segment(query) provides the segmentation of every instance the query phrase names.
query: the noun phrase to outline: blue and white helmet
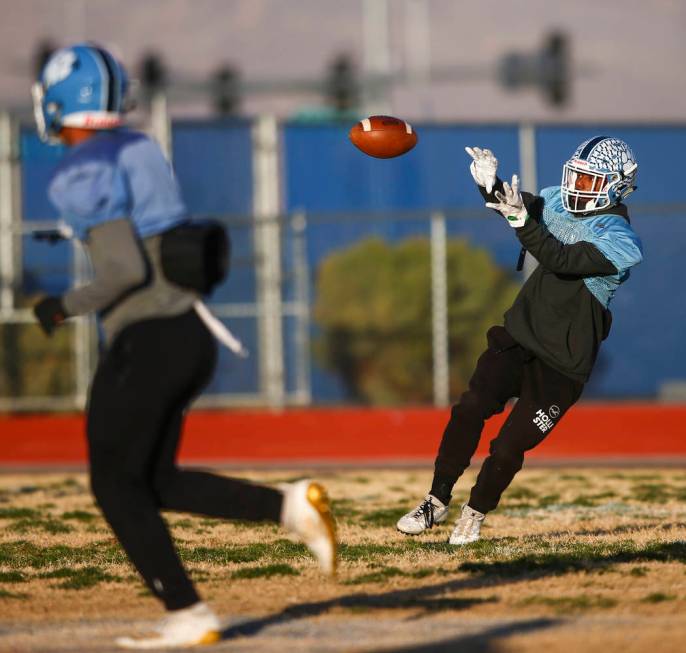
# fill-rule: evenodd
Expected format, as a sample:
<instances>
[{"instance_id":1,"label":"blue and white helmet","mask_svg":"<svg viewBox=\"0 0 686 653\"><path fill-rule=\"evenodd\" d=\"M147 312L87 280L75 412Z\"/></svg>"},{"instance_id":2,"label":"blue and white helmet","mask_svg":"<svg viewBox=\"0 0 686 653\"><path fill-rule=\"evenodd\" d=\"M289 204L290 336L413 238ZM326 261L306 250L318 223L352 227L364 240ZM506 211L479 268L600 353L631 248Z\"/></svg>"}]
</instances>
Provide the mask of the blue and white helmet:
<instances>
[{"instance_id":1,"label":"blue and white helmet","mask_svg":"<svg viewBox=\"0 0 686 653\"><path fill-rule=\"evenodd\" d=\"M628 195L636 189L635 184L638 166L633 152L625 142L619 139L605 136L596 136L582 143L564 165L561 186L561 194L564 208L571 213L580 214L601 210L618 204ZM583 190L577 189L577 179L580 174L590 176L593 180L591 189Z\"/></svg>"},{"instance_id":2,"label":"blue and white helmet","mask_svg":"<svg viewBox=\"0 0 686 653\"><path fill-rule=\"evenodd\" d=\"M128 77L123 67L108 51L92 44L78 44L55 52L47 61L32 89L35 118L39 134L43 140L54 140L62 127L73 127L91 129L109 129L122 125L128 84Z\"/></svg>"}]
</instances>

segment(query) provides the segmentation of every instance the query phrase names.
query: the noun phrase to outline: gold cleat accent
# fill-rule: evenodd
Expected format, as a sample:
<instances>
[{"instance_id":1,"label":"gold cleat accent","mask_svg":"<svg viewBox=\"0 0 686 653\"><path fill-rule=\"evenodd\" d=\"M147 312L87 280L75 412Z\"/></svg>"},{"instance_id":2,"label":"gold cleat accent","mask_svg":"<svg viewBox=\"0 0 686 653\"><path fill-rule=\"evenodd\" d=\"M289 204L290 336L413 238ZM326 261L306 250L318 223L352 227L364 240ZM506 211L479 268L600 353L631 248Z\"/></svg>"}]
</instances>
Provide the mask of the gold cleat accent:
<instances>
[{"instance_id":1,"label":"gold cleat accent","mask_svg":"<svg viewBox=\"0 0 686 653\"><path fill-rule=\"evenodd\" d=\"M336 528L335 519L332 512L329 498L326 489L318 483L311 483L308 488L306 494L308 502L314 507L321 517L325 525L329 539L333 549L333 565L332 576L336 577L338 551L336 535Z\"/></svg>"},{"instance_id":2,"label":"gold cleat accent","mask_svg":"<svg viewBox=\"0 0 686 653\"><path fill-rule=\"evenodd\" d=\"M198 641L197 645L203 646L206 645L211 645L216 643L221 640L221 632L212 630L214 631L209 631Z\"/></svg>"}]
</instances>

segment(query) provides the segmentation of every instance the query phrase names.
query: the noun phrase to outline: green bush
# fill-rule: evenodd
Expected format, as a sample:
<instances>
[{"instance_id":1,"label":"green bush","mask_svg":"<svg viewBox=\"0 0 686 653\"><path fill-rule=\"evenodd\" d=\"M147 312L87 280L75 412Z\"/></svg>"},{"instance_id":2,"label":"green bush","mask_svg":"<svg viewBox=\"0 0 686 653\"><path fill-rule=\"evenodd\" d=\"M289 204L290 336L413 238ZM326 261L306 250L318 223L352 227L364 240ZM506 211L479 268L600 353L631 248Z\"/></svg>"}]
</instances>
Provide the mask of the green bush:
<instances>
[{"instance_id":1,"label":"green bush","mask_svg":"<svg viewBox=\"0 0 686 653\"><path fill-rule=\"evenodd\" d=\"M424 238L412 238L396 244L389 244L378 238L370 238L337 252L324 261L318 273L314 319L322 331L315 345L315 354L323 366L341 376L351 399L373 404L425 403L432 400L431 278L429 241ZM451 394L454 398L463 390L486 343L485 334L490 325L502 323L503 314L513 300L520 287L507 273L497 266L486 250L470 246L464 239L450 240L447 248L450 369Z\"/></svg>"}]
</instances>

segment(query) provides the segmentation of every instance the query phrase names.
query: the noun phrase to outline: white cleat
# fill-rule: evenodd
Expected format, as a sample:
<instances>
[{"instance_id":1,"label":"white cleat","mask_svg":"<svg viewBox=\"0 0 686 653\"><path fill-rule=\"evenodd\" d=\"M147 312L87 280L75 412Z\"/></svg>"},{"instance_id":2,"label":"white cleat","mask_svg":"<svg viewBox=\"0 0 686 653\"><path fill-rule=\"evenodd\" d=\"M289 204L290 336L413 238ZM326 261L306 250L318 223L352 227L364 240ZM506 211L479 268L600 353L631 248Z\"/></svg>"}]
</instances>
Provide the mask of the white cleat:
<instances>
[{"instance_id":1,"label":"white cleat","mask_svg":"<svg viewBox=\"0 0 686 653\"><path fill-rule=\"evenodd\" d=\"M205 603L201 602L187 608L170 612L154 630L156 634L145 637L124 637L116 639L116 643L120 648L133 649L148 649L181 648L214 644L221 640L221 626L215 614Z\"/></svg>"},{"instance_id":2,"label":"white cleat","mask_svg":"<svg viewBox=\"0 0 686 653\"><path fill-rule=\"evenodd\" d=\"M335 531L335 524L326 490L321 485L310 480L305 480L294 483L283 485L282 489L284 497L281 518L282 525L301 539L310 550L318 561L320 569L327 575L334 576L336 572L337 560L337 545Z\"/></svg>"},{"instance_id":3,"label":"white cleat","mask_svg":"<svg viewBox=\"0 0 686 653\"><path fill-rule=\"evenodd\" d=\"M453 545L463 545L480 540L480 531L485 515L471 508L465 503L462 508L461 517L456 520L454 528L449 539L449 543Z\"/></svg>"},{"instance_id":4,"label":"white cleat","mask_svg":"<svg viewBox=\"0 0 686 653\"><path fill-rule=\"evenodd\" d=\"M448 515L448 507L430 493L419 506L405 515L397 522L396 526L399 531L405 534L412 535L416 535L432 527L445 521Z\"/></svg>"}]
</instances>

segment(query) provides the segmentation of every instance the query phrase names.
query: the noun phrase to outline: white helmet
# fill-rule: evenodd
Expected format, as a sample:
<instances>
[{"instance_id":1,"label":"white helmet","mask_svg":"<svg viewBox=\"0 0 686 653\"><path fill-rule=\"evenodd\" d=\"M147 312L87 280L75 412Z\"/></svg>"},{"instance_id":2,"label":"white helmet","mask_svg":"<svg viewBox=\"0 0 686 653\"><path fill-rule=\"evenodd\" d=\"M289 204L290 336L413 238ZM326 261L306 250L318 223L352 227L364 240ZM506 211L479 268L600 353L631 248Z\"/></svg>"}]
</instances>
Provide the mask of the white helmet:
<instances>
[{"instance_id":1,"label":"white helmet","mask_svg":"<svg viewBox=\"0 0 686 653\"><path fill-rule=\"evenodd\" d=\"M561 194L564 208L571 213L580 214L596 211L619 204L625 197L636 189L635 183L638 166L633 152L624 141L606 136L597 136L582 143L563 167ZM576 183L579 174L590 176L594 180L589 190L577 190Z\"/></svg>"}]
</instances>

